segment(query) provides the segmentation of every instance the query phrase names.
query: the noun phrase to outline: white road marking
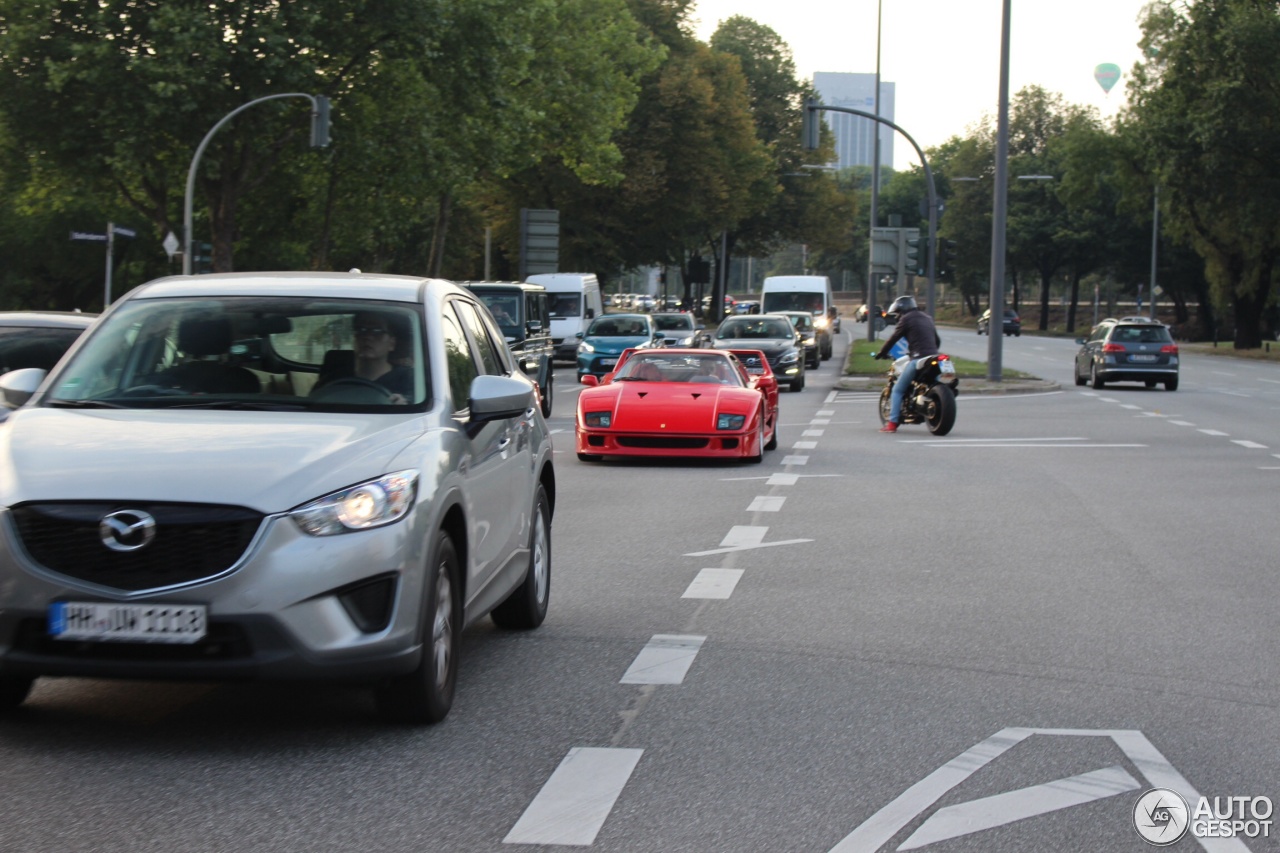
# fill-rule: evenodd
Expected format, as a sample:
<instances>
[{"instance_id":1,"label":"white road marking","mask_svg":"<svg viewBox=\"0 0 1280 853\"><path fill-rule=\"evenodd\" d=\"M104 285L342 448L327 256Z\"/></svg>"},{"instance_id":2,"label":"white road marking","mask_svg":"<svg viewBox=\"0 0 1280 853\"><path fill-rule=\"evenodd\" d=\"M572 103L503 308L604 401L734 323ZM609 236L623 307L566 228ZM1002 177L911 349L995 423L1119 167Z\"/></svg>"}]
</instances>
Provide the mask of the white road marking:
<instances>
[{"instance_id":1,"label":"white road marking","mask_svg":"<svg viewBox=\"0 0 1280 853\"><path fill-rule=\"evenodd\" d=\"M805 437L822 437L826 431L822 429L803 430L802 435Z\"/></svg>"},{"instance_id":2,"label":"white road marking","mask_svg":"<svg viewBox=\"0 0 1280 853\"><path fill-rule=\"evenodd\" d=\"M832 417L836 414L834 411L826 410L821 410L815 413L817 417Z\"/></svg>"},{"instance_id":3,"label":"white road marking","mask_svg":"<svg viewBox=\"0 0 1280 853\"><path fill-rule=\"evenodd\" d=\"M712 599L723 600L729 598L743 574L745 570L737 569L704 568L697 575L683 594L681 598L694 599Z\"/></svg>"},{"instance_id":4,"label":"white road marking","mask_svg":"<svg viewBox=\"0 0 1280 853\"><path fill-rule=\"evenodd\" d=\"M628 684L681 684L706 637L690 635L654 635L640 652L619 683Z\"/></svg>"},{"instance_id":5,"label":"white road marking","mask_svg":"<svg viewBox=\"0 0 1280 853\"><path fill-rule=\"evenodd\" d=\"M1056 737L1108 737L1122 750L1151 787L1163 787L1177 791L1189 802L1198 802L1200 795L1139 730L1038 729L1014 727L1007 728L969 749L912 786L873 815L831 849L831 853L873 853L948 792L1009 750L1033 735ZM1196 839L1207 852L1249 851L1239 839Z\"/></svg>"},{"instance_id":6,"label":"white road marking","mask_svg":"<svg viewBox=\"0 0 1280 853\"><path fill-rule=\"evenodd\" d=\"M1130 404L1122 404L1121 408L1132 410L1141 410L1141 407L1136 405Z\"/></svg>"},{"instance_id":7,"label":"white road marking","mask_svg":"<svg viewBox=\"0 0 1280 853\"><path fill-rule=\"evenodd\" d=\"M1099 396L1097 400L1110 403L1117 403L1120 401L1115 398L1103 397Z\"/></svg>"},{"instance_id":8,"label":"white road marking","mask_svg":"<svg viewBox=\"0 0 1280 853\"><path fill-rule=\"evenodd\" d=\"M782 496L756 496L747 509L748 512L777 512L781 510L786 498Z\"/></svg>"},{"instance_id":9,"label":"white road marking","mask_svg":"<svg viewBox=\"0 0 1280 853\"><path fill-rule=\"evenodd\" d=\"M1231 372L1219 371L1210 371L1218 375L1227 376L1235 376L1236 374Z\"/></svg>"},{"instance_id":10,"label":"white road marking","mask_svg":"<svg viewBox=\"0 0 1280 853\"><path fill-rule=\"evenodd\" d=\"M587 846L591 845L644 752L640 749L614 749L574 747L566 756L505 838L503 843Z\"/></svg>"},{"instance_id":11,"label":"white road marking","mask_svg":"<svg viewBox=\"0 0 1280 853\"><path fill-rule=\"evenodd\" d=\"M809 457L805 455L787 455L782 458L781 462L785 465L806 465Z\"/></svg>"},{"instance_id":12,"label":"white road marking","mask_svg":"<svg viewBox=\"0 0 1280 853\"><path fill-rule=\"evenodd\" d=\"M806 543L814 540L808 539L781 540L774 542L764 542L763 540L769 528L765 526L751 526L739 525L732 527L729 533L724 537L719 548L705 551L688 553L683 555L693 557L710 556L738 551L760 548Z\"/></svg>"},{"instance_id":13,"label":"white road marking","mask_svg":"<svg viewBox=\"0 0 1280 853\"><path fill-rule=\"evenodd\" d=\"M1164 414L1157 412L1144 411L1140 414L1146 417L1167 418L1168 416Z\"/></svg>"},{"instance_id":14,"label":"white road marking","mask_svg":"<svg viewBox=\"0 0 1280 853\"><path fill-rule=\"evenodd\" d=\"M1258 470L1280 470L1280 467L1272 466L1259 466Z\"/></svg>"},{"instance_id":15,"label":"white road marking","mask_svg":"<svg viewBox=\"0 0 1280 853\"><path fill-rule=\"evenodd\" d=\"M792 449L797 450L811 450L816 448L818 443L815 441L798 441L792 444Z\"/></svg>"},{"instance_id":16,"label":"white road marking","mask_svg":"<svg viewBox=\"0 0 1280 853\"><path fill-rule=\"evenodd\" d=\"M1216 389L1218 393L1245 398L1252 398L1251 394L1244 393L1231 391L1223 389Z\"/></svg>"},{"instance_id":17,"label":"white road marking","mask_svg":"<svg viewBox=\"0 0 1280 853\"><path fill-rule=\"evenodd\" d=\"M1196 424L1182 420L1172 420L1168 422L1174 425L1192 427Z\"/></svg>"},{"instance_id":18,"label":"white road marking","mask_svg":"<svg viewBox=\"0 0 1280 853\"><path fill-rule=\"evenodd\" d=\"M1038 442L1083 441L1088 439L1084 437L1047 437L1043 438L1031 437L1017 437L1013 438L984 438L962 439L947 439L947 443L976 442L1034 441ZM899 443L934 443L942 439L909 439Z\"/></svg>"},{"instance_id":19,"label":"white road marking","mask_svg":"<svg viewBox=\"0 0 1280 853\"><path fill-rule=\"evenodd\" d=\"M1280 380L1276 380L1258 377L1258 381L1276 384L1280 384Z\"/></svg>"},{"instance_id":20,"label":"white road marking","mask_svg":"<svg viewBox=\"0 0 1280 853\"><path fill-rule=\"evenodd\" d=\"M1232 442L1243 447L1251 449L1269 449L1266 445L1247 440L1232 440Z\"/></svg>"},{"instance_id":21,"label":"white road marking","mask_svg":"<svg viewBox=\"0 0 1280 853\"><path fill-rule=\"evenodd\" d=\"M1141 785L1119 765L1112 767L996 795L941 809L932 816L897 849L911 850L936 842L974 833L1024 819L1140 789Z\"/></svg>"},{"instance_id":22,"label":"white road marking","mask_svg":"<svg viewBox=\"0 0 1280 853\"><path fill-rule=\"evenodd\" d=\"M1100 396L1095 392L1091 391L1082 391L1076 392L1083 396L1092 397L1096 397Z\"/></svg>"},{"instance_id":23,"label":"white road marking","mask_svg":"<svg viewBox=\"0 0 1280 853\"><path fill-rule=\"evenodd\" d=\"M1209 429L1199 429L1198 431L1204 434L1212 436L1228 436L1229 434L1221 431Z\"/></svg>"},{"instance_id":24,"label":"white road marking","mask_svg":"<svg viewBox=\"0 0 1280 853\"><path fill-rule=\"evenodd\" d=\"M1147 444L1060 444L1038 443L997 443L975 444L955 444L942 440L935 442L926 442L926 446L935 447L946 447L985 448L997 447L1054 449L1065 448L1134 448L1147 447Z\"/></svg>"},{"instance_id":25,"label":"white road marking","mask_svg":"<svg viewBox=\"0 0 1280 853\"><path fill-rule=\"evenodd\" d=\"M771 485L788 486L796 484L799 478L798 474L776 473L770 476L767 481L767 485Z\"/></svg>"},{"instance_id":26,"label":"white road marking","mask_svg":"<svg viewBox=\"0 0 1280 853\"><path fill-rule=\"evenodd\" d=\"M819 426L828 425L831 423L830 419L821 418L810 419L809 423L814 426Z\"/></svg>"}]
</instances>

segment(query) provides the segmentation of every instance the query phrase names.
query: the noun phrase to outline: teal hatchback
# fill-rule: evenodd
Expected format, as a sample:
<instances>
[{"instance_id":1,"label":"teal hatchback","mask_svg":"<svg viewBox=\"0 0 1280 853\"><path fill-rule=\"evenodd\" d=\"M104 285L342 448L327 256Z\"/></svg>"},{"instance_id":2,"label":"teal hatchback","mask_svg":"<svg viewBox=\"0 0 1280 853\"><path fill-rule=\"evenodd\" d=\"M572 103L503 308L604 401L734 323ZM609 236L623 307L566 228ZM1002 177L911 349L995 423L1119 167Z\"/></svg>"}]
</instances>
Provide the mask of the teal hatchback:
<instances>
[{"instance_id":1,"label":"teal hatchback","mask_svg":"<svg viewBox=\"0 0 1280 853\"><path fill-rule=\"evenodd\" d=\"M664 335L656 329L652 317L646 314L608 314L595 319L581 336L577 357L577 373L579 381L585 376L590 374L600 378L613 371L622 352L630 348L640 349L664 346Z\"/></svg>"}]
</instances>

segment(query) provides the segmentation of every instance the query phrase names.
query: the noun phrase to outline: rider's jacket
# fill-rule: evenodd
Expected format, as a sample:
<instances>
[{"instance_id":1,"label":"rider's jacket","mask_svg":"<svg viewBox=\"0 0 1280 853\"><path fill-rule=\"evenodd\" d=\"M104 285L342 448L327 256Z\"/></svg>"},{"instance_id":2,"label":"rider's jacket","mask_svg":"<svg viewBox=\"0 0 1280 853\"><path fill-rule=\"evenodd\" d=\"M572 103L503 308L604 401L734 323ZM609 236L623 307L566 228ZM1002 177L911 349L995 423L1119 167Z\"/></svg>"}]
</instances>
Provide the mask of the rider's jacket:
<instances>
[{"instance_id":1,"label":"rider's jacket","mask_svg":"<svg viewBox=\"0 0 1280 853\"><path fill-rule=\"evenodd\" d=\"M902 338L906 338L910 357L915 358L939 354L940 339L933 322L929 315L919 309L906 311L901 314L893 332L885 342L876 358L886 358L891 348Z\"/></svg>"}]
</instances>

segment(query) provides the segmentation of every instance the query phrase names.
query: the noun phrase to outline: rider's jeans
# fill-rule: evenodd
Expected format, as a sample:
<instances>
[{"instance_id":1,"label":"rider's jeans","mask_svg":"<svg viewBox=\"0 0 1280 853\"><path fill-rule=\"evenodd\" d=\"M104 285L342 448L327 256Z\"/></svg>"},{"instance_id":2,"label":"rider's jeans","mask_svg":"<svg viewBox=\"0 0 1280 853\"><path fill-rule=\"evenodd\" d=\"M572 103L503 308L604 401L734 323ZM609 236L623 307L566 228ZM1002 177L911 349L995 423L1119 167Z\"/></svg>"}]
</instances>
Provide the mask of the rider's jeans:
<instances>
[{"instance_id":1,"label":"rider's jeans","mask_svg":"<svg viewBox=\"0 0 1280 853\"><path fill-rule=\"evenodd\" d=\"M889 420L894 423L900 423L902 404L905 394L917 372L917 366L916 359L908 359L895 383L891 396L891 407Z\"/></svg>"}]
</instances>

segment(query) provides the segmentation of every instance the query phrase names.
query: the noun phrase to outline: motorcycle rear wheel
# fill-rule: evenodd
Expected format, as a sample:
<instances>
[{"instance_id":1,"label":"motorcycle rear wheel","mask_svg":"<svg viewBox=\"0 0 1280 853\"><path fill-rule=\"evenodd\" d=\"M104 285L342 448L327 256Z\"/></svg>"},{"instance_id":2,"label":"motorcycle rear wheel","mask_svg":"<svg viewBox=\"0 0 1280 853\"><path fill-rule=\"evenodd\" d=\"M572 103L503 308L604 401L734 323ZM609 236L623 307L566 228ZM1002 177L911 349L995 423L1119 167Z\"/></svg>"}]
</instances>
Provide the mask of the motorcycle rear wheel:
<instances>
[{"instance_id":1,"label":"motorcycle rear wheel","mask_svg":"<svg viewBox=\"0 0 1280 853\"><path fill-rule=\"evenodd\" d=\"M926 423L931 434L941 436L948 434L954 426L956 415L956 404L954 394L949 386L939 384L932 387L926 394Z\"/></svg>"}]
</instances>

